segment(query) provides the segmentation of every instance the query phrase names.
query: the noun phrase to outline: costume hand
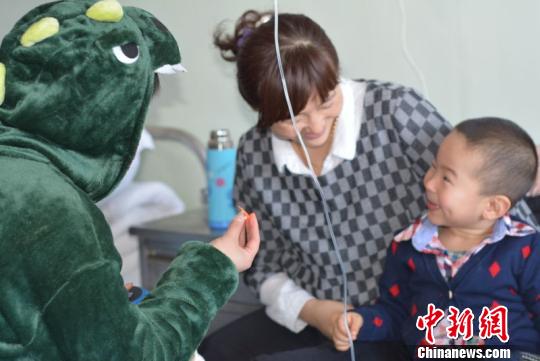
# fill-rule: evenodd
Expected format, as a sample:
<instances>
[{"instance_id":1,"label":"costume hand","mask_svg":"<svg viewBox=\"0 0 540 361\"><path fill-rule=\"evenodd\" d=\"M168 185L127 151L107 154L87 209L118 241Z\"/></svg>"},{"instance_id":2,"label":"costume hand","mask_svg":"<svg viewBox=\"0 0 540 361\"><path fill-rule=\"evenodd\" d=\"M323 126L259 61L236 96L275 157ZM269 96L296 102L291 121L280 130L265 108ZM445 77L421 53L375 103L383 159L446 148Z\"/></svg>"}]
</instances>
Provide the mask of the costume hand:
<instances>
[{"instance_id":1,"label":"costume hand","mask_svg":"<svg viewBox=\"0 0 540 361\"><path fill-rule=\"evenodd\" d=\"M532 197L540 195L540 168L537 172L535 181L532 187L526 195ZM540 160L540 145L537 145L536 149L538 155ZM540 167L540 162L539 165Z\"/></svg>"},{"instance_id":2,"label":"costume hand","mask_svg":"<svg viewBox=\"0 0 540 361\"><path fill-rule=\"evenodd\" d=\"M238 271L241 272L251 267L254 258L259 249L260 241L259 229L255 213L249 215L238 214L232 221L226 233L222 236L212 241L211 244L220 251L230 258L235 265Z\"/></svg>"},{"instance_id":3,"label":"costume hand","mask_svg":"<svg viewBox=\"0 0 540 361\"><path fill-rule=\"evenodd\" d=\"M316 328L329 339L332 339L332 335L334 323L333 322L336 314L343 313L344 304L340 302L331 300L324 300L312 299L305 304L300 313L300 318L302 319L310 325Z\"/></svg>"},{"instance_id":4,"label":"costume hand","mask_svg":"<svg viewBox=\"0 0 540 361\"><path fill-rule=\"evenodd\" d=\"M345 320L345 316L342 311L341 313L334 316L334 320L332 336L332 340L336 349L339 351L346 351L350 348L348 336L347 331L345 327L345 322L347 322L352 339L356 340L359 331L363 324L363 318L360 314L353 312L348 312Z\"/></svg>"}]
</instances>

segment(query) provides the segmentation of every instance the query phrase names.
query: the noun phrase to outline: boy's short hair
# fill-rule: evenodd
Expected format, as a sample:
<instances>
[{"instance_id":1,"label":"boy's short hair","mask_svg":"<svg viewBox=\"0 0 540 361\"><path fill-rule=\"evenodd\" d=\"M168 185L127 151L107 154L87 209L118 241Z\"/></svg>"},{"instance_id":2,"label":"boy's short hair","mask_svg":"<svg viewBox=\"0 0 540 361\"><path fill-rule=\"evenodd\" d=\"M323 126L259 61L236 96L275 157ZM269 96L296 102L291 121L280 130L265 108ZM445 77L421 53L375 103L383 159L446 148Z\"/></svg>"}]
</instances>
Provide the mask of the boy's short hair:
<instances>
[{"instance_id":1,"label":"boy's short hair","mask_svg":"<svg viewBox=\"0 0 540 361\"><path fill-rule=\"evenodd\" d=\"M482 194L487 195L504 195L510 198L512 206L526 194L532 186L535 180L538 166L538 157L535 144L527 132L513 122L505 119L493 117L486 117L466 120L456 125L455 130L464 135L469 145L480 150L484 158L483 165L478 171L478 175L483 187Z\"/></svg>"}]
</instances>

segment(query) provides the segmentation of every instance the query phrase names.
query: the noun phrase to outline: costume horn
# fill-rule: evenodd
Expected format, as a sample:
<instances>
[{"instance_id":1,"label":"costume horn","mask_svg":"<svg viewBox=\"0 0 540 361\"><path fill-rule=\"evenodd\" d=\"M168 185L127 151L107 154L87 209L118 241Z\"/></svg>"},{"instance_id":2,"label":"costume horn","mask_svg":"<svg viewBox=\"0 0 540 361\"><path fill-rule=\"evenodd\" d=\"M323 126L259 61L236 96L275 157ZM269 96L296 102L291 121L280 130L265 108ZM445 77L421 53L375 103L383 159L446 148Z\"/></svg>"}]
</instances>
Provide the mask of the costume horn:
<instances>
[{"instance_id":1,"label":"costume horn","mask_svg":"<svg viewBox=\"0 0 540 361\"><path fill-rule=\"evenodd\" d=\"M58 33L60 28L59 23L57 19L53 17L45 17L34 23L25 31L20 40L21 44L25 47L30 47L37 43L42 41Z\"/></svg>"},{"instance_id":2,"label":"costume horn","mask_svg":"<svg viewBox=\"0 0 540 361\"><path fill-rule=\"evenodd\" d=\"M122 6L115 0L101 0L92 5L87 11L85 15L92 19L101 22L119 22L123 18L124 12Z\"/></svg>"},{"instance_id":3,"label":"costume horn","mask_svg":"<svg viewBox=\"0 0 540 361\"><path fill-rule=\"evenodd\" d=\"M1 106L5 98L5 85L6 69L5 65L2 63L0 63L0 104Z\"/></svg>"}]
</instances>

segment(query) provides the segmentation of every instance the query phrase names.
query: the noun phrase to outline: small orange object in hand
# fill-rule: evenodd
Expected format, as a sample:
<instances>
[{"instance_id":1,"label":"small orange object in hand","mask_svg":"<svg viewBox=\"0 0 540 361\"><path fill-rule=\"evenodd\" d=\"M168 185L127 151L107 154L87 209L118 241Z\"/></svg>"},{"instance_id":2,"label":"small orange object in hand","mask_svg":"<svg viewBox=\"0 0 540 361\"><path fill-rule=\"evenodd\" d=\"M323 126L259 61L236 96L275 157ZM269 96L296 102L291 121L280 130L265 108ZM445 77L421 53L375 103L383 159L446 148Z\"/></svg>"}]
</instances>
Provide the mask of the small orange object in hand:
<instances>
[{"instance_id":1,"label":"small orange object in hand","mask_svg":"<svg viewBox=\"0 0 540 361\"><path fill-rule=\"evenodd\" d=\"M239 206L237 206L237 207L244 218L245 222L246 221L252 217L256 217L254 212L251 213L247 212L245 209ZM247 241L247 230L244 226L244 236L243 238L246 243Z\"/></svg>"},{"instance_id":2,"label":"small orange object in hand","mask_svg":"<svg viewBox=\"0 0 540 361\"><path fill-rule=\"evenodd\" d=\"M243 216L247 219L251 214L249 213L243 208L239 206L237 207Z\"/></svg>"}]
</instances>

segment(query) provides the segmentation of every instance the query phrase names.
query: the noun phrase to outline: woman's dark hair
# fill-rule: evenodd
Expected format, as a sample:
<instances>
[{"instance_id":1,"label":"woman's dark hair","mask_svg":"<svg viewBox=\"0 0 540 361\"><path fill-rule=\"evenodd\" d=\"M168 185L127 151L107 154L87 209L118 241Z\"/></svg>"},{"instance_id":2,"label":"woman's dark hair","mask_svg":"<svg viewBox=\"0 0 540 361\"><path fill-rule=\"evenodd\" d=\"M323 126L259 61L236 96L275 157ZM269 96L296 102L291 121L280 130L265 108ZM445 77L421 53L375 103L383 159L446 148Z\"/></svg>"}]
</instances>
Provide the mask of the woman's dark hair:
<instances>
[{"instance_id":1,"label":"woman's dark hair","mask_svg":"<svg viewBox=\"0 0 540 361\"><path fill-rule=\"evenodd\" d=\"M214 35L214 43L221 51L221 55L225 60L237 62L237 78L239 90L242 96L251 107L259 113L258 127L264 129L281 120L291 118L286 104L277 62L274 38L274 19L269 12L260 13L250 9L238 18L233 35L226 35L219 26ZM279 40L281 57L293 111L296 115L303 109L314 92L324 101L339 82L339 62L336 50L324 31L319 25L306 16L297 14L279 14ZM265 17L270 17L269 21L263 22Z\"/></svg>"},{"instance_id":2,"label":"woman's dark hair","mask_svg":"<svg viewBox=\"0 0 540 361\"><path fill-rule=\"evenodd\" d=\"M479 149L484 159L482 167L478 171L477 175L481 181L483 186L482 193L486 195L506 195L511 201L513 205L527 193L534 183L538 167L538 158L535 144L527 132L511 121L494 117L487 117L466 120L460 123L454 129L465 137L469 146Z\"/></svg>"}]
</instances>

